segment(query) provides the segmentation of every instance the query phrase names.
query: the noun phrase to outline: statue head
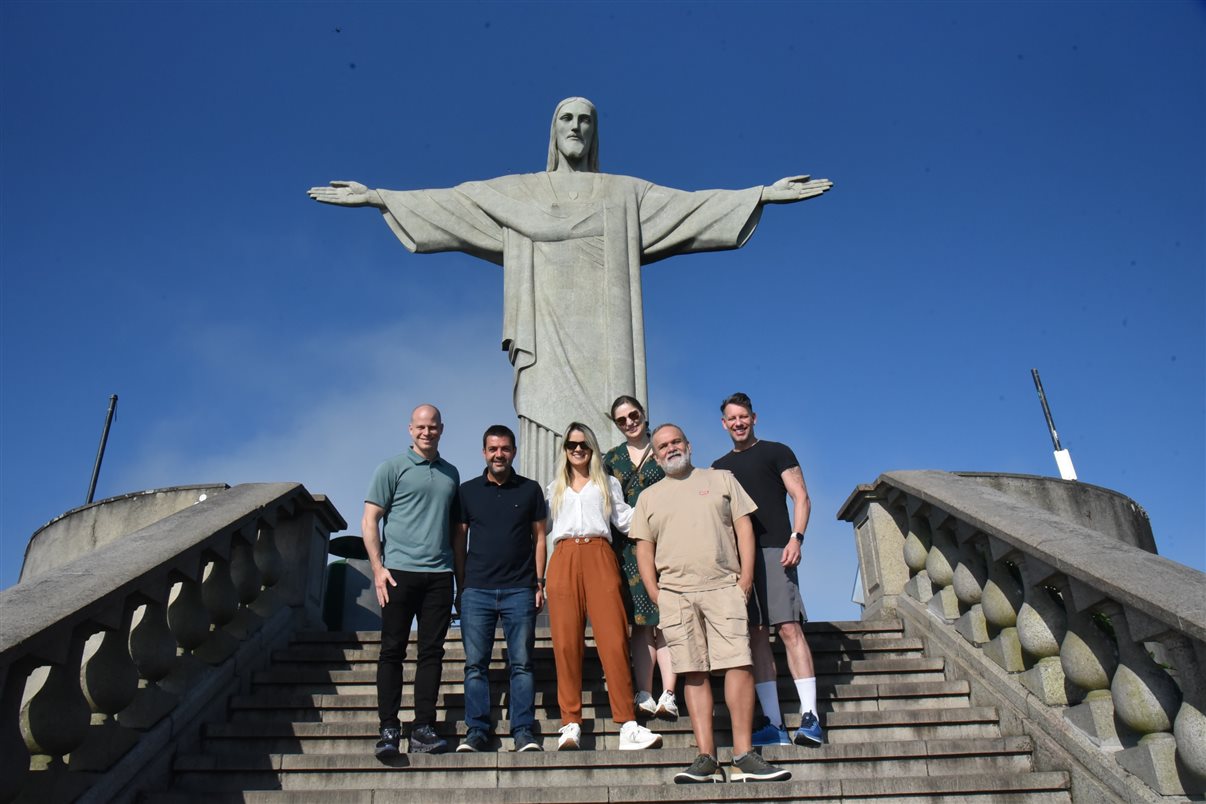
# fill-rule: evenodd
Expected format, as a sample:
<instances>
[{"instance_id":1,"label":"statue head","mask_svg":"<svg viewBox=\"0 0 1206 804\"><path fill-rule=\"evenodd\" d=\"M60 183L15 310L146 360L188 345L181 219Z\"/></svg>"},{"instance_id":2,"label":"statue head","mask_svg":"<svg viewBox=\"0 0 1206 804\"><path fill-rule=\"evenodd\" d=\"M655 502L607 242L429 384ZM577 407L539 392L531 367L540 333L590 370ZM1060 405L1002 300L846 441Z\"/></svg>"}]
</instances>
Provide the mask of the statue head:
<instances>
[{"instance_id":1,"label":"statue head","mask_svg":"<svg viewBox=\"0 0 1206 804\"><path fill-rule=\"evenodd\" d=\"M577 97L563 99L556 107L551 124L547 166L546 171L554 171L565 157L565 150L577 148L576 140L580 140L585 159L583 167L587 172L599 172L598 148L599 144L598 116L594 104L585 98ZM583 131L559 137L558 119L569 113L575 122L582 114L588 114L590 121L589 133Z\"/></svg>"}]
</instances>

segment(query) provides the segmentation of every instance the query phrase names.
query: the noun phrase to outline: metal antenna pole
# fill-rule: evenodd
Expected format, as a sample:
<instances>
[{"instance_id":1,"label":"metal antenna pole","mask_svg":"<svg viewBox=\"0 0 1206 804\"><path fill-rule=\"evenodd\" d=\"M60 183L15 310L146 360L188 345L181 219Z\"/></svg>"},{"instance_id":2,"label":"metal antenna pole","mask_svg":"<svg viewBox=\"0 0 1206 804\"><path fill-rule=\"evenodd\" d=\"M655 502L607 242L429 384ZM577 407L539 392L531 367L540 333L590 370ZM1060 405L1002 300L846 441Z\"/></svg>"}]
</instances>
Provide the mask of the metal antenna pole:
<instances>
[{"instance_id":1,"label":"metal antenna pole","mask_svg":"<svg viewBox=\"0 0 1206 804\"><path fill-rule=\"evenodd\" d=\"M1032 376L1042 407L1054 448L1058 452L1061 448L1059 438L1056 430L1051 412L1045 394L1038 370L1032 369Z\"/></svg>"},{"instance_id":2,"label":"metal antenna pole","mask_svg":"<svg viewBox=\"0 0 1206 804\"><path fill-rule=\"evenodd\" d=\"M1062 448L1040 377L1038 370L1032 368L1031 373L1043 410L1049 432L1054 448L1054 455L1062 480L1077 480L1077 476L1068 450Z\"/></svg>"},{"instance_id":3,"label":"metal antenna pole","mask_svg":"<svg viewBox=\"0 0 1206 804\"><path fill-rule=\"evenodd\" d=\"M119 397L115 394L110 396L110 401L102 434L90 481L85 504L91 504L93 499L112 421L114 417L117 403Z\"/></svg>"}]
</instances>

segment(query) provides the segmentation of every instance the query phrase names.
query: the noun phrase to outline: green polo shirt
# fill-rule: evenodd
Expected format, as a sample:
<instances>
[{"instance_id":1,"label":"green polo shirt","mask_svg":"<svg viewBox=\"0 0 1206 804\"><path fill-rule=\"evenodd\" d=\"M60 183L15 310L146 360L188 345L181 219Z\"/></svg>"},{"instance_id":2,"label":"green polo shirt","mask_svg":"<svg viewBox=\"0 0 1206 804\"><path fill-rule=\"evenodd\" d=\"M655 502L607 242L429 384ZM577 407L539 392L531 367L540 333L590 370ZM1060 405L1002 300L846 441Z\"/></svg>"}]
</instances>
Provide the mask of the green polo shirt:
<instances>
[{"instance_id":1,"label":"green polo shirt","mask_svg":"<svg viewBox=\"0 0 1206 804\"><path fill-rule=\"evenodd\" d=\"M424 459L412 449L387 460L377 468L366 495L366 501L383 508L384 566L391 569L419 572L453 572L453 559L449 530L449 522L459 522L460 513L458 497L459 473L455 467L438 456L433 460Z\"/></svg>"}]
</instances>

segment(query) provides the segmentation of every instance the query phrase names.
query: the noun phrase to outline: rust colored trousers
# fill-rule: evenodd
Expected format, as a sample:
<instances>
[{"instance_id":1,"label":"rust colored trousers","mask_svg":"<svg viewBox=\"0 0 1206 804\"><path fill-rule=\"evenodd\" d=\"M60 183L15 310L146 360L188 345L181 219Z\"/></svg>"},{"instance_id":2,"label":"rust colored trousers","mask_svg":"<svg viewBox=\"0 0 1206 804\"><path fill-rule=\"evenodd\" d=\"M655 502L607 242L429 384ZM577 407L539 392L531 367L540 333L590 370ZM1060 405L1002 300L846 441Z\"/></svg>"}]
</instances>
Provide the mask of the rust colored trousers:
<instances>
[{"instance_id":1,"label":"rust colored trousers","mask_svg":"<svg viewBox=\"0 0 1206 804\"><path fill-rule=\"evenodd\" d=\"M620 592L620 575L614 551L606 538L598 536L583 538L570 537L558 540L548 568L546 589L557 680L558 703L563 724L582 723L582 676L586 620L589 616L602 665L613 719L618 723L635 720L635 713L626 616Z\"/></svg>"}]
</instances>

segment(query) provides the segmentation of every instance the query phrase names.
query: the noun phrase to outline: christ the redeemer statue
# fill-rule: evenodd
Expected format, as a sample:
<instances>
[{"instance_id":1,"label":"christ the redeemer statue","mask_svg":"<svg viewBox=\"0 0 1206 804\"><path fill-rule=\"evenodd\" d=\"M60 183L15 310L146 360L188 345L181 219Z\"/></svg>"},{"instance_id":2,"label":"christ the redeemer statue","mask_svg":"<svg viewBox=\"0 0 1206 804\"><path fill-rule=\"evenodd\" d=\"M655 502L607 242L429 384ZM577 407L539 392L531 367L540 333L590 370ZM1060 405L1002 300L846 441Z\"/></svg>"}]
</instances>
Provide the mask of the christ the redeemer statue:
<instances>
[{"instance_id":1,"label":"christ the redeemer statue","mask_svg":"<svg viewBox=\"0 0 1206 804\"><path fill-rule=\"evenodd\" d=\"M572 420L587 423L603 441L612 433L608 407L617 396L627 394L648 402L646 376L640 266L678 254L739 248L753 233L765 203L791 203L821 195L833 183L795 175L761 188L688 192L662 187L640 179L599 172L599 124L593 103L575 96L558 103L552 121L546 171L465 183L450 189L400 191L371 189L355 181L338 181L308 190L312 199L333 205L378 207L395 236L413 253L462 251L504 267L504 313L502 343L514 368L514 405L519 421L524 473L544 485L552 478L553 462L563 432Z\"/></svg>"}]
</instances>

